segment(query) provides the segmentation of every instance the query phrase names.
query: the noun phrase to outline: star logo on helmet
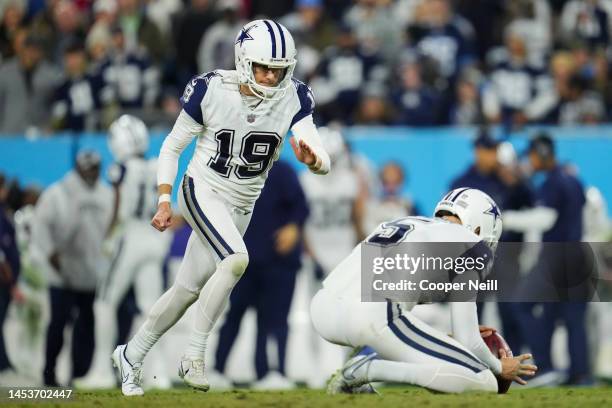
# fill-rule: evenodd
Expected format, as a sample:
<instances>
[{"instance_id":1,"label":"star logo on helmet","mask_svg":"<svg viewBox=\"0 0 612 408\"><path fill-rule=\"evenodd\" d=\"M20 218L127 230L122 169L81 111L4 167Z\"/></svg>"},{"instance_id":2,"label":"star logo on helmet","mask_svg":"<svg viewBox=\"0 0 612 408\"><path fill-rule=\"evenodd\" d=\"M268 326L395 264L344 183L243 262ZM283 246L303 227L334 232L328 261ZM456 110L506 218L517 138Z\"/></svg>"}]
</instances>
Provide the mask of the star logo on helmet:
<instances>
[{"instance_id":1,"label":"star logo on helmet","mask_svg":"<svg viewBox=\"0 0 612 408\"><path fill-rule=\"evenodd\" d=\"M254 40L249 33L249 31L257 26L258 25L253 25L249 27L244 27L241 31L236 42L236 44L240 44L241 48L243 44L243 43L248 40Z\"/></svg>"},{"instance_id":2,"label":"star logo on helmet","mask_svg":"<svg viewBox=\"0 0 612 408\"><path fill-rule=\"evenodd\" d=\"M493 216L494 216L494 221L495 223L500 215L501 215L498 208L495 204L491 203L491 208L484 212L485 214L489 214Z\"/></svg>"}]
</instances>

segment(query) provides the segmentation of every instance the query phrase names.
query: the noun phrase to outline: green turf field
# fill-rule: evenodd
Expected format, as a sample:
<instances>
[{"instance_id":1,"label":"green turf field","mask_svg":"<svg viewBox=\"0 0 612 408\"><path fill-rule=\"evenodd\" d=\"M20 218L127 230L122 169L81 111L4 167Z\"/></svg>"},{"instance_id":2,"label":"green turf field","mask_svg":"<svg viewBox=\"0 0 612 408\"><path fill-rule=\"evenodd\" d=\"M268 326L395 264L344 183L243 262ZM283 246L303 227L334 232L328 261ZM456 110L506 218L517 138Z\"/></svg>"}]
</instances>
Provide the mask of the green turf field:
<instances>
[{"instance_id":1,"label":"green turf field","mask_svg":"<svg viewBox=\"0 0 612 408\"><path fill-rule=\"evenodd\" d=\"M512 390L509 394L503 395L477 393L460 395L450 395L434 394L423 389L394 387L381 389L383 395L352 395L328 396L318 390L299 390L283 392L260 392L245 390L203 393L186 389L178 389L170 391L150 391L143 397L124 398L118 390L93 392L75 391L75 398L70 402L30 403L0 403L0 405L8 407L26 406L85 407L175 407L181 408L198 407L230 408L239 407L288 407L295 408L341 407L345 408L378 407L422 407L426 408L437 407L489 407L493 408L506 407L569 407L573 408L592 407L604 408L612 406L612 388L567 388L520 390Z\"/></svg>"}]
</instances>

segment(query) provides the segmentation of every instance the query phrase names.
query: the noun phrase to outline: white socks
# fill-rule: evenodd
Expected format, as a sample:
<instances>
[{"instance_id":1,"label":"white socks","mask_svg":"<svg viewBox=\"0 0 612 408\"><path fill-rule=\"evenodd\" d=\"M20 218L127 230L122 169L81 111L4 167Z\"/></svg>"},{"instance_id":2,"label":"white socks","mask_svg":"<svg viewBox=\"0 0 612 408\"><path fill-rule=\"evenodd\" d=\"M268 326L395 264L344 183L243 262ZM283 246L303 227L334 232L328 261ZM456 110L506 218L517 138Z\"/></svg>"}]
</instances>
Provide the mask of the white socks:
<instances>
[{"instance_id":1,"label":"white socks","mask_svg":"<svg viewBox=\"0 0 612 408\"><path fill-rule=\"evenodd\" d=\"M189 306L197 300L196 318L186 355L193 359L204 359L208 335L227 304L231 291L248 265L248 256L244 254L233 254L220 262L217 269L204 286L199 295L176 283L166 292L161 296L153 306L146 321L129 343L126 352L126 356L131 363L142 361L148 352L163 334L179 320Z\"/></svg>"},{"instance_id":2,"label":"white socks","mask_svg":"<svg viewBox=\"0 0 612 408\"><path fill-rule=\"evenodd\" d=\"M194 328L191 333L190 340L189 344L185 352L185 356L190 359L204 359L206 350L209 333L200 332Z\"/></svg>"},{"instance_id":3,"label":"white socks","mask_svg":"<svg viewBox=\"0 0 612 408\"><path fill-rule=\"evenodd\" d=\"M146 330L144 324L138 331L134 337L129 341L125 352L127 360L132 364L143 361L145 356L161 337L161 333L153 333Z\"/></svg>"},{"instance_id":4,"label":"white socks","mask_svg":"<svg viewBox=\"0 0 612 408\"><path fill-rule=\"evenodd\" d=\"M141 327L133 338L129 342L126 351L126 356L130 363L138 362L142 362L147 353L164 333L177 322L191 304L197 300L197 293L190 291L178 284L175 284L159 298L152 308L145 322Z\"/></svg>"}]
</instances>

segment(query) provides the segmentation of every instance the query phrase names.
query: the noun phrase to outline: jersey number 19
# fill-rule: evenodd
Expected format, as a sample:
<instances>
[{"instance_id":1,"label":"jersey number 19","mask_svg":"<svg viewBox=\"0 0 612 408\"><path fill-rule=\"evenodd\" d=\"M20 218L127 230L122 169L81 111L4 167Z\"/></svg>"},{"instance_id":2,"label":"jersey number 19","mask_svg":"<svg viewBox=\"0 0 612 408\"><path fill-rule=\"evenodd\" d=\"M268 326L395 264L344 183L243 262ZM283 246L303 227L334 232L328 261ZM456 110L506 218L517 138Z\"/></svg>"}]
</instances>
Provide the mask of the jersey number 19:
<instances>
[{"instance_id":1,"label":"jersey number 19","mask_svg":"<svg viewBox=\"0 0 612 408\"><path fill-rule=\"evenodd\" d=\"M244 164L235 166L229 163L231 162L235 130L222 129L215 134L215 139L217 143L217 155L209 160L208 166L224 177L229 177L233 169L236 176L241 179L247 179L256 177L260 175L268 169L276 151L282 140L278 134L271 132L252 131L242 138L241 146L239 156Z\"/></svg>"}]
</instances>

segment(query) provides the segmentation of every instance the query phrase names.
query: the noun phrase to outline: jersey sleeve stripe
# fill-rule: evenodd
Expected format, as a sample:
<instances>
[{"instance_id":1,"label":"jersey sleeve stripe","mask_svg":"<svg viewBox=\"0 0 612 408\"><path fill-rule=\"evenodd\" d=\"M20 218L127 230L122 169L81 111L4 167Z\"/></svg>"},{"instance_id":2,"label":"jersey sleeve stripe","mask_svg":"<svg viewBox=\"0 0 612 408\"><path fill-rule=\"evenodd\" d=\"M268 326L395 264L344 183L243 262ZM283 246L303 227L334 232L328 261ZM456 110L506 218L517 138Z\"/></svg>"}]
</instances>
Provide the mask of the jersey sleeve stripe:
<instances>
[{"instance_id":1,"label":"jersey sleeve stripe","mask_svg":"<svg viewBox=\"0 0 612 408\"><path fill-rule=\"evenodd\" d=\"M296 87L297 94L300 105L300 109L294 116L291 122L290 127L291 127L302 119L309 115L312 115L314 110L314 98L308 86L301 82L293 79L293 81Z\"/></svg>"},{"instance_id":2,"label":"jersey sleeve stripe","mask_svg":"<svg viewBox=\"0 0 612 408\"><path fill-rule=\"evenodd\" d=\"M272 27L270 23L266 20L264 20L264 24L265 23L267 27L271 38L272 50L272 57L274 58L278 57L276 55L276 38Z\"/></svg>"},{"instance_id":3,"label":"jersey sleeve stripe","mask_svg":"<svg viewBox=\"0 0 612 408\"><path fill-rule=\"evenodd\" d=\"M201 104L208 88L208 79L201 76L196 76L186 86L183 94L180 100L183 110L199 124L203 125L203 117Z\"/></svg>"},{"instance_id":4,"label":"jersey sleeve stripe","mask_svg":"<svg viewBox=\"0 0 612 408\"><path fill-rule=\"evenodd\" d=\"M281 44L281 56L282 58L286 58L286 47L285 38L282 27L281 28L280 24L275 21L272 22L277 26L280 34Z\"/></svg>"}]
</instances>

